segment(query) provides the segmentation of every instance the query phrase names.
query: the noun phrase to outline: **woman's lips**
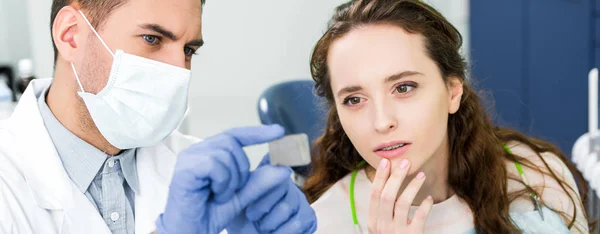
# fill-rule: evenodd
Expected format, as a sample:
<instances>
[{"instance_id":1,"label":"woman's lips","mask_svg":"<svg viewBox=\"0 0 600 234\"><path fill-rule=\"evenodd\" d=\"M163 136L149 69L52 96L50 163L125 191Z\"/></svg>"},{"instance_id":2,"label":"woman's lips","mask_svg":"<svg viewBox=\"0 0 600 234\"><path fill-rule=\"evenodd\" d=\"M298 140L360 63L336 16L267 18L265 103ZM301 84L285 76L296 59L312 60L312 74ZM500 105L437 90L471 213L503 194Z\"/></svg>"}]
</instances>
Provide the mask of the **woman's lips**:
<instances>
[{"instance_id":1,"label":"woman's lips","mask_svg":"<svg viewBox=\"0 0 600 234\"><path fill-rule=\"evenodd\" d=\"M379 147L379 149L375 151L374 152L379 156L385 158L393 158L402 156L410 147L412 145L409 143L398 143L394 144L386 144L390 146ZM388 150L384 150L382 149L388 147L392 146L397 145L399 144L405 144L402 146L394 149Z\"/></svg>"}]
</instances>

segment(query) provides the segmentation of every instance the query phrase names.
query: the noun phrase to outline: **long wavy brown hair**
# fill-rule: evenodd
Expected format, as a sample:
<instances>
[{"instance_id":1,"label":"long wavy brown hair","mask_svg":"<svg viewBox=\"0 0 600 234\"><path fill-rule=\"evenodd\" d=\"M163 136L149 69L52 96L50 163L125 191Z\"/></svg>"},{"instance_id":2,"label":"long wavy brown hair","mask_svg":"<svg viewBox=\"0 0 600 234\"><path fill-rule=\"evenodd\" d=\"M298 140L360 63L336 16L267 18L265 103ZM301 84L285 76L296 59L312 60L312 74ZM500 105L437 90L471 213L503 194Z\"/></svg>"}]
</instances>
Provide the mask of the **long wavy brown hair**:
<instances>
[{"instance_id":1,"label":"long wavy brown hair","mask_svg":"<svg viewBox=\"0 0 600 234\"><path fill-rule=\"evenodd\" d=\"M450 77L459 78L463 84L463 94L459 110L454 114L449 115L448 124L449 150L450 148L448 183L455 193L468 204L473 213L475 229L479 233L521 233L509 218L509 205L514 199L532 192L539 195L540 189L527 187L519 191L508 191L507 186L509 179L523 183L520 179L510 177L505 166L507 161L517 162L538 172L553 177L569 197L575 211L567 217L565 213L554 210L568 221L568 228L573 228L577 214L576 207L585 205L588 188L582 175L557 147L544 141L528 137L518 132L494 126L487 110L477 94L466 79L466 63L460 52L462 37L456 28L447 21L440 13L430 6L418 0L355 0L339 6L329 24L329 28L318 42L313 52L311 62L311 71L317 94L325 98L330 109L325 132L315 143L316 155L311 173L303 188L310 202L314 202L331 186L354 170L359 169L357 165L363 160L343 130L335 107L327 63L329 47L339 38L359 26L379 24L386 24L398 26L411 33L423 35L428 56L437 64L444 80L448 83ZM546 168L550 168L540 153L549 152L557 156L569 169L577 181L581 181L579 188L582 198L570 195L578 188L573 188L551 170L542 169L524 157L507 153L501 145L513 141L522 143L536 152Z\"/></svg>"}]
</instances>

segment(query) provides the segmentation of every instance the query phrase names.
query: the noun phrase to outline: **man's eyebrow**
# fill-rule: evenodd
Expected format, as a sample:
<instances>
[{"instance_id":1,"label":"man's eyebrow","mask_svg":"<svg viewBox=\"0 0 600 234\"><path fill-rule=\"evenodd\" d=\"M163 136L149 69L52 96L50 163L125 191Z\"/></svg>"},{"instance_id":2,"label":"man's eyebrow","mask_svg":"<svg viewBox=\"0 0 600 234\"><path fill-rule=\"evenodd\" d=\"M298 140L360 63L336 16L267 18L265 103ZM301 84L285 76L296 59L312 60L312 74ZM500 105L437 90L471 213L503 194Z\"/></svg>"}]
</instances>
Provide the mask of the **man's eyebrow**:
<instances>
[{"instance_id":1,"label":"man's eyebrow","mask_svg":"<svg viewBox=\"0 0 600 234\"><path fill-rule=\"evenodd\" d=\"M178 39L173 32L172 32L161 26L157 24L142 24L144 25L140 25L140 27L149 30L151 30L159 34L161 34L161 36L165 37L171 40L175 41Z\"/></svg>"},{"instance_id":2,"label":"man's eyebrow","mask_svg":"<svg viewBox=\"0 0 600 234\"><path fill-rule=\"evenodd\" d=\"M186 42L186 46L189 46L202 47L204 43L203 39L198 39L196 40L191 41L187 43Z\"/></svg>"}]
</instances>

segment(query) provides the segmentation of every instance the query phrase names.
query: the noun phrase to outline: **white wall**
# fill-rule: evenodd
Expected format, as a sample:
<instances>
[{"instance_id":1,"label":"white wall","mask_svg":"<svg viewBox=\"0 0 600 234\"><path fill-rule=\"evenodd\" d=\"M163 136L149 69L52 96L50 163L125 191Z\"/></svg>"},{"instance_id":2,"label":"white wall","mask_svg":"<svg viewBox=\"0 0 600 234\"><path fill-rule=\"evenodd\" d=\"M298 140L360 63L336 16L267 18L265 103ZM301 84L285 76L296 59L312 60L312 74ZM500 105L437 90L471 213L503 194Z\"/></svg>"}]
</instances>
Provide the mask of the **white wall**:
<instances>
[{"instance_id":1,"label":"white wall","mask_svg":"<svg viewBox=\"0 0 600 234\"><path fill-rule=\"evenodd\" d=\"M16 66L16 64L19 59L31 57L30 35L27 29L29 20L26 2L21 0L0 0L0 55L0 61L5 60L3 61Z\"/></svg>"},{"instance_id":2,"label":"white wall","mask_svg":"<svg viewBox=\"0 0 600 234\"><path fill-rule=\"evenodd\" d=\"M52 77L53 75L54 54L52 45L52 41L50 31L50 12L52 0L27 0L27 4L29 12L29 34L32 39L30 40L31 48L31 52L34 63L35 74L40 78ZM0 0L1 1L7 1L5 0Z\"/></svg>"},{"instance_id":3,"label":"white wall","mask_svg":"<svg viewBox=\"0 0 600 234\"><path fill-rule=\"evenodd\" d=\"M6 19L6 13L4 13L4 12L6 8L3 1L0 1L0 64L5 64L9 62L10 61L10 57L8 49L8 35L6 27L7 27L8 22Z\"/></svg>"},{"instance_id":4,"label":"white wall","mask_svg":"<svg viewBox=\"0 0 600 234\"><path fill-rule=\"evenodd\" d=\"M261 92L273 84L292 79L310 79L309 60L312 48L324 31L334 8L347 0L263 0L259 1L237 0L207 0L203 17L203 31L206 43L193 60L193 75L190 93L190 111L186 125L188 133L200 137L208 137L231 127L255 125L260 123L256 110L257 99ZM36 63L36 72L41 77L50 77L52 73L53 53L49 29L49 20L51 0L28 0L30 23L29 33L36 39L31 40L33 57ZM468 0L428 0L465 34L468 39ZM264 145L247 149L252 165L256 165L267 150ZM19 1L17 0L0 0L1 1Z\"/></svg>"}]
</instances>

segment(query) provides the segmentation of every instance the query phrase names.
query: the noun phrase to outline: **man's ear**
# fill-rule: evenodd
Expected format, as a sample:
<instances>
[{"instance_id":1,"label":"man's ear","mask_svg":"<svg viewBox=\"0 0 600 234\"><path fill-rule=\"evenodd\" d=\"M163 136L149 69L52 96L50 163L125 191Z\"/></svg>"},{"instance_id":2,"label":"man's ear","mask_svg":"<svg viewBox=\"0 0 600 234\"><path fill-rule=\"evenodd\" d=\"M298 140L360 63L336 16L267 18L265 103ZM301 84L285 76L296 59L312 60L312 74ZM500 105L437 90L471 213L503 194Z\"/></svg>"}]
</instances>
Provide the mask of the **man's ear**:
<instances>
[{"instance_id":1,"label":"man's ear","mask_svg":"<svg viewBox=\"0 0 600 234\"><path fill-rule=\"evenodd\" d=\"M81 25L79 19L81 15L80 15L79 11L71 6L64 6L58 13L53 23L52 32L52 38L56 47L58 51L59 57L66 60L70 62L74 60L75 56L78 46L80 46L83 35L80 29Z\"/></svg>"},{"instance_id":2,"label":"man's ear","mask_svg":"<svg viewBox=\"0 0 600 234\"><path fill-rule=\"evenodd\" d=\"M463 84L462 80L456 77L449 77L448 83L447 85L449 96L449 114L453 114L457 112L460 107L461 102L463 93Z\"/></svg>"}]
</instances>

